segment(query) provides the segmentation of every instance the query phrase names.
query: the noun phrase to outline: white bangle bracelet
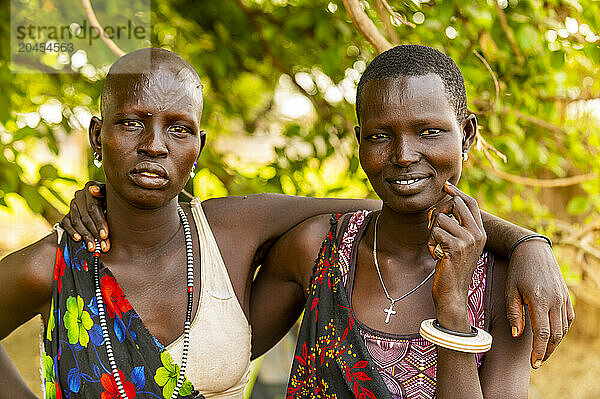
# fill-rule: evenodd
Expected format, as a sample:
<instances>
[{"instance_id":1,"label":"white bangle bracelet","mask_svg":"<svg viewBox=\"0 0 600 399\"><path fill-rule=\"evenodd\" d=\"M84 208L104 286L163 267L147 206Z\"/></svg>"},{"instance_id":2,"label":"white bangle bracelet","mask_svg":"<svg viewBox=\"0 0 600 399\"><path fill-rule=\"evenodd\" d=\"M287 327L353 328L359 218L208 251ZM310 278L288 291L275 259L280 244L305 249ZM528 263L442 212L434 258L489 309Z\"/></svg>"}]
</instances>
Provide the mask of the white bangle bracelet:
<instances>
[{"instance_id":1,"label":"white bangle bracelet","mask_svg":"<svg viewBox=\"0 0 600 399\"><path fill-rule=\"evenodd\" d=\"M434 326L434 321L437 319L426 319L421 324L419 333L422 337L436 345L449 349L461 352L472 353L482 353L486 352L491 348L493 337L486 331L476 327L471 327L478 332L475 336L471 337L454 335L440 330Z\"/></svg>"}]
</instances>

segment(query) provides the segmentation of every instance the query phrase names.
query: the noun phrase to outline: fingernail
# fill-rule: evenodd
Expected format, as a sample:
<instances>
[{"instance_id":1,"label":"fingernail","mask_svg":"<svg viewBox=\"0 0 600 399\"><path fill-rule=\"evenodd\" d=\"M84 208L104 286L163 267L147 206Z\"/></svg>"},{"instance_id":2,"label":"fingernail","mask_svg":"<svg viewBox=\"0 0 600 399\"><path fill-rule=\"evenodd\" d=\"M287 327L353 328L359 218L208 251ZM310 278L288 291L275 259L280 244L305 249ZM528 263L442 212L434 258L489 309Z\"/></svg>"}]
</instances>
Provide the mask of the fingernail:
<instances>
[{"instance_id":1,"label":"fingernail","mask_svg":"<svg viewBox=\"0 0 600 399\"><path fill-rule=\"evenodd\" d=\"M88 251L93 252L95 247L94 243L90 242L89 241L87 245Z\"/></svg>"},{"instance_id":2,"label":"fingernail","mask_svg":"<svg viewBox=\"0 0 600 399\"><path fill-rule=\"evenodd\" d=\"M452 187L451 183L448 181L446 181L443 186L443 190L449 194L451 194L450 192L450 188Z\"/></svg>"},{"instance_id":3,"label":"fingernail","mask_svg":"<svg viewBox=\"0 0 600 399\"><path fill-rule=\"evenodd\" d=\"M81 238L80 234L76 233L73 235L73 239L76 241L82 240L81 239Z\"/></svg>"},{"instance_id":4,"label":"fingernail","mask_svg":"<svg viewBox=\"0 0 600 399\"><path fill-rule=\"evenodd\" d=\"M542 366L542 360L536 360L534 363L534 368L536 368L536 369Z\"/></svg>"},{"instance_id":5,"label":"fingernail","mask_svg":"<svg viewBox=\"0 0 600 399\"><path fill-rule=\"evenodd\" d=\"M516 326L512 326L512 335L513 337L517 337L518 333L518 328Z\"/></svg>"},{"instance_id":6,"label":"fingernail","mask_svg":"<svg viewBox=\"0 0 600 399\"><path fill-rule=\"evenodd\" d=\"M101 247L102 252L106 252L107 248L107 243L106 245L105 241L101 241L100 245Z\"/></svg>"},{"instance_id":7,"label":"fingernail","mask_svg":"<svg viewBox=\"0 0 600 399\"><path fill-rule=\"evenodd\" d=\"M101 238L105 239L106 237L107 239L107 234L105 230L103 229L101 229L99 233L100 233Z\"/></svg>"},{"instance_id":8,"label":"fingernail","mask_svg":"<svg viewBox=\"0 0 600 399\"><path fill-rule=\"evenodd\" d=\"M427 229L430 230L432 225L432 218L431 220L432 215L435 210L435 206L428 211L428 216L427 214L428 220L428 224Z\"/></svg>"}]
</instances>

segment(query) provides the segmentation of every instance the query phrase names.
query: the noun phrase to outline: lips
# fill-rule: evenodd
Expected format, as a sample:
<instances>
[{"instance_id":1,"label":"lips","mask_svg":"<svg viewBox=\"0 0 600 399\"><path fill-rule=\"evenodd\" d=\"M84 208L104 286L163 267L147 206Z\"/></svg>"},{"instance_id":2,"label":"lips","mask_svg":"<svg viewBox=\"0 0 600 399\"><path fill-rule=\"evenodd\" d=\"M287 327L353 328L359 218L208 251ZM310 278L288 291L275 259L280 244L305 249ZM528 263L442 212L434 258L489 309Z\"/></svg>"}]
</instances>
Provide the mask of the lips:
<instances>
[{"instance_id":1,"label":"lips","mask_svg":"<svg viewBox=\"0 0 600 399\"><path fill-rule=\"evenodd\" d=\"M385 179L394 191L401 195L410 195L415 194L419 192L427 186L429 182L430 175L420 174L410 174L412 175L407 175L390 177Z\"/></svg>"},{"instance_id":2,"label":"lips","mask_svg":"<svg viewBox=\"0 0 600 399\"><path fill-rule=\"evenodd\" d=\"M128 173L135 184L143 188L152 189L157 189L166 185L169 181L168 173L162 165L154 162L141 162L135 166L135 168Z\"/></svg>"}]
</instances>

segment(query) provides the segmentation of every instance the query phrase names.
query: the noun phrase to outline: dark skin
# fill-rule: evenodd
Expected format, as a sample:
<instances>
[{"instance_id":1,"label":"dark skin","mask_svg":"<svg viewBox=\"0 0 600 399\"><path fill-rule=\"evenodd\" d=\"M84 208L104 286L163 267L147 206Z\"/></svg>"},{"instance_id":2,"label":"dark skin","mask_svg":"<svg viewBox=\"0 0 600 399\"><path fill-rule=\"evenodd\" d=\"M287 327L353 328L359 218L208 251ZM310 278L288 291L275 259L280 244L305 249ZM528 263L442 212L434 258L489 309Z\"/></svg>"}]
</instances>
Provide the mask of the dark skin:
<instances>
[{"instance_id":1,"label":"dark skin","mask_svg":"<svg viewBox=\"0 0 600 399\"><path fill-rule=\"evenodd\" d=\"M103 119L93 118L89 130L90 143L94 151L102 157L107 183L106 190L107 219L111 226L112 250L102 255L102 261L113 273L147 328L165 346L182 334L185 319L186 285L185 268L186 260L184 235L177 211L177 194L181 192L205 142L205 133L199 128L202 111L201 85L190 66L170 52L152 50L141 50L125 56L107 80L109 94L102 105ZM215 235L237 296L245 314L249 314L250 290L257 254L296 224L311 216L341 207L350 210L366 206L373 208L378 206L377 201L323 200L273 195L257 195L246 197L233 197L204 201L203 208ZM55 232L43 239L0 260L0 278L5 286L0 292L0 339L5 337L20 325L39 313L47 325L53 284L53 273L57 239ZM0 345L0 377L7 379L0 390L0 398L35 398ZM188 204L181 204L192 226L196 293L200 287L200 255L194 222ZM149 68L147 51L152 51L153 66L142 73L136 72ZM192 314L196 312L199 298L195 296ZM182 73L187 67L190 73Z\"/></svg>"},{"instance_id":2,"label":"dark skin","mask_svg":"<svg viewBox=\"0 0 600 399\"><path fill-rule=\"evenodd\" d=\"M90 128L90 141L94 149L104 157L107 183L105 194L112 250L101 259L113 272L147 327L163 344L168 344L181 334L186 311L179 304L185 302L183 236L176 211L176 194L184 185L204 143L204 134L198 129L201 115L201 93L189 90L200 85L181 71L191 66L165 56L153 73L130 77L132 81L111 80L111 88L103 106L103 120L93 119ZM214 199L203 201L203 208L215 236L239 302L257 333L253 335L254 357L262 354L279 339L278 333L264 328L261 320L273 317L278 301L272 301L268 306L251 309L250 292L256 268L273 242L295 225L314 215L336 211L380 208L380 201L314 199L268 194ZM0 293L0 338L5 337L19 325L39 313L47 321L52 284L53 259L56 248L56 235L52 235L5 258L0 264L0 276L9 288ZM515 298L521 298L517 289L535 299L533 304L547 314L549 308L559 310L567 304L563 297L545 289L535 298L527 284L537 283L540 275L550 281L549 288L562 292L560 273L547 265L555 266L554 258L544 243L531 241L516 251L513 260L517 265L513 274ZM74 225L88 243L103 230L102 238L108 238L108 229L97 202L92 202L79 191L79 202L72 201L72 217L65 219L64 226L68 233L75 235ZM490 216L485 216L484 221L494 226L488 234L497 234L505 253L516 240L529 232ZM9 384L3 386L1 394L7 397L27 397L23 380L13 373ZM168 174L167 185L156 165L146 166L146 176L130 176L140 162L157 162ZM156 276L156 280L171 280L169 287L157 286L155 279L139 279L139 275ZM9 373L11 364L3 355L0 373ZM293 299L296 306L302 307L302 296ZM164 101L164 92L178 93ZM188 207L182 203L189 220L193 223ZM201 255L194 243L196 264ZM165 292L158 303L155 292ZM103 251L107 252L111 245L105 240ZM538 356L543 356L546 350L545 341ZM199 285L199 268L196 266L196 281ZM140 86L139 92L134 91L136 83ZM158 94L154 87L164 88ZM195 299L193 314L198 305ZM125 154L123 145L130 151Z\"/></svg>"},{"instance_id":3,"label":"dark skin","mask_svg":"<svg viewBox=\"0 0 600 399\"><path fill-rule=\"evenodd\" d=\"M531 308L532 328L534 335L534 342L531 354L531 365L536 368L551 354L568 330L574 316L567 288L551 250L543 240L535 239L520 244L514 252L509 264L505 290L507 314L513 336L518 337L523 333L525 326L523 304ZM229 238L233 232L226 227L220 231L221 217L217 211L214 218L210 215L212 203L221 205L226 201L233 202L238 205L240 200L231 198L205 200L204 207L230 272L234 287L248 317L248 307L249 277L253 277L255 268L267 252L269 247L282 231L277 229L275 234L264 236L260 230L239 230L245 225L239 224L235 226L236 231L243 231L246 237L259 236L260 241L248 248L254 253L240 258L241 253L227 254L230 243L236 241ZM63 222L65 229L77 240L84 239L92 251L94 247L93 238L100 240L103 252L110 250L107 225L102 214L100 202L105 196L103 184L88 182L85 189L77 192L71 204L71 210ZM270 213L271 207L282 207L281 215L292 215L291 221L299 221L296 216L297 206L301 206L310 213L321 205L332 212L355 207L369 209L380 208L379 204L373 201L340 203L336 200L304 199L263 194L259 197L249 195L238 210L242 214L258 214L261 221L269 220L268 227L263 225L266 233L272 227L283 221L281 216L272 221L268 219L277 213ZM498 254L507 255L513 243L520 238L532 232L511 224L482 211L481 216L488 236L492 238L487 245L488 249ZM253 325L253 357L261 355L280 338L282 333L272 336L270 328L264 329L260 325ZM276 308L267 307L263 310L266 318L270 318ZM239 264L250 265L250 272L245 265L243 275L238 274ZM446 204L433 211L433 215L445 210ZM261 319L263 308L259 308L257 318ZM232 204L222 205L223 212L228 209ZM257 223L249 217L252 227ZM283 314L283 318L288 318L288 314ZM319 204L315 201L326 201Z\"/></svg>"},{"instance_id":4,"label":"dark skin","mask_svg":"<svg viewBox=\"0 0 600 399\"><path fill-rule=\"evenodd\" d=\"M370 219L367 229L359 244L355 278L351 301L355 317L371 328L393 334L409 334L417 332L423 318L437 318L442 326L457 331L470 332L467 308L467 293L476 264L487 238L477 203L454 186L461 174L461 152L468 151L476 132L476 118L472 115L460 123L446 98L442 81L435 73L423 76L369 81L364 88L361 116L362 126L357 131L361 164L374 189L383 201L378 228L378 260L384 282L392 297L397 297L414 287L435 268L434 278L414 293L394 306L395 313L386 324L383 309L390 307L380 284L373 260L374 218ZM494 344L485 357L481 369L477 370L474 355L438 348L437 398L526 398L529 375L529 352L532 341L531 331L527 329L519 338L513 340L505 313L503 289L507 266L506 258L497 257L493 271L491 328ZM257 293L269 290L281 293L280 298L304 296L309 285L313 261L330 226L328 214L309 219L289 232L275 244L257 278ZM296 316L300 310L294 301L277 303L279 313L291 312ZM437 263L432 256L432 242L441 243L445 257ZM290 326L274 318L268 328L283 331ZM266 305L267 296L253 295L253 306ZM400 180L420 179L412 184L399 184ZM427 212L433 207L441 210L436 214ZM287 324L295 318L290 316Z\"/></svg>"}]
</instances>

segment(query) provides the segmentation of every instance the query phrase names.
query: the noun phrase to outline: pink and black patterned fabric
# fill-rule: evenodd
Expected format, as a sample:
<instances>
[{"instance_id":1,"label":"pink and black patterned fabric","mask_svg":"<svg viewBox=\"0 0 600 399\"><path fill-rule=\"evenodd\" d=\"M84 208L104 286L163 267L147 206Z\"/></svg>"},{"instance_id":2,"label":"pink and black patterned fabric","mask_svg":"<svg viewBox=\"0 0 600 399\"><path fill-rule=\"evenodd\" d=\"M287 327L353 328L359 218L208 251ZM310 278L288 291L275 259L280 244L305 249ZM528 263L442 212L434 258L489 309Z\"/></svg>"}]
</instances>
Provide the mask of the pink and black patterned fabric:
<instances>
[{"instance_id":1,"label":"pink and black patterned fabric","mask_svg":"<svg viewBox=\"0 0 600 399\"><path fill-rule=\"evenodd\" d=\"M416 333L408 336L397 336L370 329L355 318L350 299L351 295L350 289L354 275L357 246L371 216L369 211L358 211L343 218L339 213L332 216L330 229L323 243L314 267L305 307L286 395L286 399L312 398L345 399L426 399L435 397L435 381L437 358L436 347L423 339ZM488 312L492 258L490 254L484 253L479 260L469 294L469 313L473 324L489 329Z\"/></svg>"},{"instance_id":2,"label":"pink and black patterned fabric","mask_svg":"<svg viewBox=\"0 0 600 399\"><path fill-rule=\"evenodd\" d=\"M426 399L435 398L437 355L436 346L423 338L418 333L407 335L397 335L376 331L364 325L356 319L356 324L368 352L376 366L393 399ZM348 297L351 297L351 289L356 260L356 249L370 216L368 211L358 211L351 215L344 230L341 234L339 249L339 264L340 272ZM489 314L489 290L491 285L488 281L491 269L490 254L484 251L480 257L469 288L468 299L468 313L471 324L480 328L488 329L489 322L486 324L486 313ZM478 354L476 358L478 367L481 365L483 354Z\"/></svg>"}]
</instances>

